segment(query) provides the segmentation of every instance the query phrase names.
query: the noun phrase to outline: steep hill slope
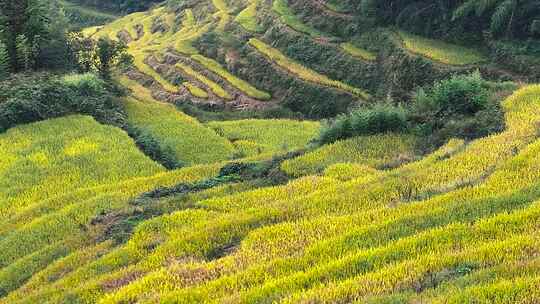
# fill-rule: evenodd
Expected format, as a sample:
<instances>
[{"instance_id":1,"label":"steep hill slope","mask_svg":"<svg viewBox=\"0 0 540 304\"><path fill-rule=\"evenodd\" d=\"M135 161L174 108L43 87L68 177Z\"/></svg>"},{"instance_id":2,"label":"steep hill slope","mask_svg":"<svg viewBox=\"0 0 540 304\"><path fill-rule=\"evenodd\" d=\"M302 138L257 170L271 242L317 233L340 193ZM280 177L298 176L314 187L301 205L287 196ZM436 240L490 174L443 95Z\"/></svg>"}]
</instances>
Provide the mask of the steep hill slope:
<instances>
[{"instance_id":1,"label":"steep hill slope","mask_svg":"<svg viewBox=\"0 0 540 304\"><path fill-rule=\"evenodd\" d=\"M312 118L329 117L345 111L348 107L369 101L375 96L405 97L415 87L443 78L451 73L471 71L480 68L489 77L510 76L499 68L493 68L487 53L479 45L471 48L438 41L387 28L370 28L363 32L359 30L339 37L330 30L316 29L306 22L319 16L317 11L299 17L299 1L275 1L171 1L150 11L128 15L104 27L85 31L93 38L106 37L121 40L128 44L130 53L135 56L135 68L128 76L151 89L155 98L169 102L189 102L216 105L231 109L262 109L279 105ZM356 16L353 21L349 15L331 14L337 24L352 26L363 22Z\"/></svg>"},{"instance_id":2,"label":"steep hill slope","mask_svg":"<svg viewBox=\"0 0 540 304\"><path fill-rule=\"evenodd\" d=\"M116 92L102 103L112 107L110 121L79 114L78 106L47 114L49 102L34 108L29 96L42 97L38 86L27 86L32 95L0 96L12 107L1 107L2 115L13 120L0 137L0 304L47 303L540 303L540 85L486 82L478 74L435 84L455 99L444 100L459 110L470 102L493 103L493 112L474 112L475 117L450 115L436 106L432 116L459 129L460 119L499 120L486 137L462 139L441 136L445 144L426 151L419 124L392 132L353 133L353 123L374 108L358 106L377 104L400 112L405 109L379 101L410 102L416 88L453 75L478 70L487 78L528 80L527 75L512 73L493 61L485 45L465 45L430 38L370 20L362 9L372 1L296 0L169 0L149 10L121 17L103 26L84 29L84 35L96 39L105 37L125 42L135 64L126 71L116 71L113 79L129 90L123 95ZM345 135L328 144L315 140L331 126L320 120L354 109L351 114L339 116ZM97 85L97 76L88 75L63 77L90 86ZM435 98L428 87L417 93L424 99ZM464 96L470 84L481 96ZM374 113L371 121L382 130L380 118ZM468 129L481 128L480 123L463 125ZM413 105L408 111L430 111ZM508 88L494 93L489 90L496 86ZM409 124L419 117L408 113ZM81 85L83 95L92 91ZM87 95L73 103L85 103ZM488 113L498 117L479 117Z\"/></svg>"},{"instance_id":3,"label":"steep hill slope","mask_svg":"<svg viewBox=\"0 0 540 304\"><path fill-rule=\"evenodd\" d=\"M2 303L67 302L98 303L156 302L240 302L253 303L270 300L282 302L342 302L429 301L450 300L457 303L470 301L511 303L515 300L533 301L539 297L532 288L538 283L538 198L538 125L540 121L540 86L529 86L518 91L504 102L507 125L505 132L467 143L456 139L423 158L381 167L395 151L386 136L360 140L358 146L382 151L366 153L366 157L336 158L335 165L319 175L306 176L285 185L251 190L248 181L194 191L184 185L218 175L220 164L193 167L165 173L142 156L128 161L133 167L147 168L123 178L102 179L107 185L79 186L57 193L55 183L46 183L41 191L33 195L21 194L18 204L3 205L3 228L0 232ZM46 134L70 120L94 123L83 116L42 122L40 140L18 136L38 124L16 128L1 137L2 148L24 151L18 162L4 161L2 177L5 182L5 171L47 163L46 147L54 147L58 139L57 132ZM86 139L86 144L72 148L61 146L64 154L89 153L102 146L95 134L73 134ZM315 171L301 168L308 158L285 166L301 175ZM159 186L171 186L182 182L184 187L159 190L140 196L144 192ZM333 152L354 155L353 147L345 145ZM21 144L6 146L13 136L24 138ZM216 124L211 126L229 135L228 126ZM45 148L20 150L22 144ZM122 134L107 139L122 142ZM137 222L133 232L124 229Z\"/></svg>"}]
</instances>

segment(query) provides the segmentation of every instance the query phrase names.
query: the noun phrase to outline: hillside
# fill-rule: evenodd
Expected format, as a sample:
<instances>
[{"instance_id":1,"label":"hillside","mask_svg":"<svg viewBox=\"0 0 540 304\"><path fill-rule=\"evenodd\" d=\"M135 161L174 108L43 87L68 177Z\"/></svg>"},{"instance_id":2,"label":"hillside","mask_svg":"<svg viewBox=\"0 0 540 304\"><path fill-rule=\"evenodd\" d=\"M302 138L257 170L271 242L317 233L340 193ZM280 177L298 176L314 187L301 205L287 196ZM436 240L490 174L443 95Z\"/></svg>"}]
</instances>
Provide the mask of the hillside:
<instances>
[{"instance_id":1,"label":"hillside","mask_svg":"<svg viewBox=\"0 0 540 304\"><path fill-rule=\"evenodd\" d=\"M382 169L382 165L409 151L410 138L376 136L357 140L358 144L322 148L321 152L282 164L285 170L302 177L281 186L258 188L250 180L230 182L214 187L197 182L217 177L224 164L202 165L166 172L139 153L122 132L107 130L86 117L71 117L14 128L1 136L3 199L1 241L2 303L67 302L106 303L144 302L258 302L264 299L282 300L286 302L311 301L323 302L448 301L463 303L473 299L488 303L536 299L538 242L538 152L537 127L540 122L540 86L529 86L518 91L504 102L507 129L502 133L467 143L455 139L433 153L390 169ZM334 150L320 169L312 170L310 162L326 149ZM224 135L241 126L215 124ZM167 188L140 196L146 191L179 184L187 186ZM79 125L77 130L63 129L66 124ZM402 146L402 152L397 152L392 143Z\"/></svg>"},{"instance_id":2,"label":"hillside","mask_svg":"<svg viewBox=\"0 0 540 304\"><path fill-rule=\"evenodd\" d=\"M444 27L455 20L431 5L415 2L409 6L397 1L241 0L170 0L130 15L131 7L155 2L69 0L63 7L96 18L98 26L86 27L72 45L85 61L66 71L24 70L0 81L0 304L73 303L540 303L540 99L540 69L535 21L540 9L530 0L529 13L513 10L523 20L500 32L487 16L459 11L471 20L455 31L470 30L461 40ZM115 48L133 62L115 65L121 59L106 54ZM94 22L75 18L71 25L80 26ZM508 44L516 54L502 61ZM490 38L481 38L491 25ZM413 10L410 21L402 19Z\"/></svg>"},{"instance_id":3,"label":"hillside","mask_svg":"<svg viewBox=\"0 0 540 304\"><path fill-rule=\"evenodd\" d=\"M103 27L87 29L85 33L95 39L104 37L125 42L135 59L135 69L127 74L130 78L151 89L153 96L159 100L178 103L189 102L233 109L262 109L280 106L309 118L332 117L357 105L382 96L406 97L412 89L447 77L454 72L465 73L480 69L486 77L496 79L523 79L535 75L527 72L520 76L494 63L486 47L480 44L469 47L422 37L388 27L380 27L344 34L325 32L309 24L312 17L331 14L336 24L361 22L348 15L332 14L326 6L315 5L318 1L301 1L289 3L285 1L217 1L174 1L149 11L129 15ZM315 11L300 17L301 3Z\"/></svg>"}]
</instances>

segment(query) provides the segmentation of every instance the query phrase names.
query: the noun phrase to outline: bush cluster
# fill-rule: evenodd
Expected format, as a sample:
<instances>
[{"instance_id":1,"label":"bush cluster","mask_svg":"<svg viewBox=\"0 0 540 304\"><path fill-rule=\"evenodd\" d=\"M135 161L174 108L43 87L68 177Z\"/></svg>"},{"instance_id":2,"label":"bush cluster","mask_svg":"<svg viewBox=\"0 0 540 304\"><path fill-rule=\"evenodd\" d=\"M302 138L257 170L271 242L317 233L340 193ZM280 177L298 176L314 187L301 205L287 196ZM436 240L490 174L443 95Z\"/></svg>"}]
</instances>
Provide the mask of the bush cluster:
<instances>
[{"instance_id":1,"label":"bush cluster","mask_svg":"<svg viewBox=\"0 0 540 304\"><path fill-rule=\"evenodd\" d=\"M504 126L504 115L498 100L494 100L489 97L502 88L495 87L481 77L480 73L476 72L469 75L453 76L446 80L435 83L432 87L417 90L409 115L411 123L418 135L425 139L428 146L439 146L451 138L460 138L469 140L485 136L502 130Z\"/></svg>"},{"instance_id":2,"label":"bush cluster","mask_svg":"<svg viewBox=\"0 0 540 304\"><path fill-rule=\"evenodd\" d=\"M180 168L184 166L185 164L178 160L176 156L175 152L171 147L165 146L160 145L160 142L147 131L141 129L131 125L125 126L125 128L129 136L133 138L138 148L146 155L151 159L159 163L169 170Z\"/></svg>"},{"instance_id":3,"label":"bush cluster","mask_svg":"<svg viewBox=\"0 0 540 304\"><path fill-rule=\"evenodd\" d=\"M445 80L437 82L432 86L418 89L412 102L405 107L388 104L379 104L372 106L359 108L348 114L339 116L325 125L322 129L318 141L321 145L356 136L393 132L401 133L406 132L413 133L424 139L426 148L432 148L440 145L452 138L472 139L482 137L502 130L504 126L504 115L499 102L496 97L502 92L510 90L514 87L498 86L483 79L478 71L469 75L455 75Z\"/></svg>"},{"instance_id":4,"label":"bush cluster","mask_svg":"<svg viewBox=\"0 0 540 304\"><path fill-rule=\"evenodd\" d=\"M405 109L387 104L378 104L373 106L360 108L348 114L339 116L334 120L328 123L322 128L319 140L319 144L325 144L356 136L365 135L372 135L380 133L393 132L403 132L407 130L407 115Z\"/></svg>"},{"instance_id":5,"label":"bush cluster","mask_svg":"<svg viewBox=\"0 0 540 304\"><path fill-rule=\"evenodd\" d=\"M115 97L109 84L92 74L75 75L67 76L63 78L47 74L40 74L31 76L17 75L4 82L0 82L0 132L19 124L29 123L73 114L83 114L92 116L100 122L120 126L124 123L124 116L120 105L116 102Z\"/></svg>"}]
</instances>

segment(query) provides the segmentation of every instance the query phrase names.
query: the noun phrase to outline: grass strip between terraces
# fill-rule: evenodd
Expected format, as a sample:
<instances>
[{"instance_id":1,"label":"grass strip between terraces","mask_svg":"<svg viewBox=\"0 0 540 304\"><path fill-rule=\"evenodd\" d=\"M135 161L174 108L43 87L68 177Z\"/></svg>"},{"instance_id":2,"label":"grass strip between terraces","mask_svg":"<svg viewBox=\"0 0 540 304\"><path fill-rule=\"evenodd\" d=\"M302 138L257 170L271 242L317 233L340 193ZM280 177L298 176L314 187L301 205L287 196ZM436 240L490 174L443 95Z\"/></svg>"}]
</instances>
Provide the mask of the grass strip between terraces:
<instances>
[{"instance_id":1,"label":"grass strip between terraces","mask_svg":"<svg viewBox=\"0 0 540 304\"><path fill-rule=\"evenodd\" d=\"M480 63L486 60L485 56L480 51L462 46L450 44L442 41L426 38L399 30L399 35L403 42L405 48L415 54L420 55L444 64L460 66Z\"/></svg>"},{"instance_id":2,"label":"grass strip between terraces","mask_svg":"<svg viewBox=\"0 0 540 304\"><path fill-rule=\"evenodd\" d=\"M241 25L242 27L251 32L256 33L260 33L263 29L259 23L257 19L257 11L260 4L260 0L248 0L250 1L247 7L243 10L236 16L235 21Z\"/></svg>"},{"instance_id":3,"label":"grass strip between terraces","mask_svg":"<svg viewBox=\"0 0 540 304\"><path fill-rule=\"evenodd\" d=\"M226 91L218 84L190 67L186 65L178 62L175 66L188 75L195 78L201 82L205 85L217 96L224 99L228 100L232 100L232 96Z\"/></svg>"},{"instance_id":4,"label":"grass strip between terraces","mask_svg":"<svg viewBox=\"0 0 540 304\"><path fill-rule=\"evenodd\" d=\"M293 29L297 31L311 36L316 38L323 36L322 33L311 27L303 23L301 19L296 16L288 6L287 0L273 0L272 8L274 12L275 12L280 16L282 21L287 25Z\"/></svg>"},{"instance_id":5,"label":"grass strip between terraces","mask_svg":"<svg viewBox=\"0 0 540 304\"><path fill-rule=\"evenodd\" d=\"M339 81L331 79L328 77L310 69L305 67L298 63L292 60L276 49L271 47L259 39L253 38L249 40L249 44L254 47L282 68L304 80L321 85L330 87L344 91L352 94L365 100L369 99L370 95L364 91Z\"/></svg>"},{"instance_id":6,"label":"grass strip between terraces","mask_svg":"<svg viewBox=\"0 0 540 304\"><path fill-rule=\"evenodd\" d=\"M194 84L193 84L189 82L184 82L183 84L190 93L192 95L199 98L206 99L209 97L208 93L203 89L202 89Z\"/></svg>"},{"instance_id":7,"label":"grass strip between terraces","mask_svg":"<svg viewBox=\"0 0 540 304\"><path fill-rule=\"evenodd\" d=\"M219 63L212 59L205 57L201 55L197 54L192 56L192 60L193 59L202 65L209 70L213 72L226 80L230 83L235 87L247 95L253 98L260 100L267 100L271 99L271 95L268 93L257 89L247 82L235 76L225 69Z\"/></svg>"},{"instance_id":8,"label":"grass strip between terraces","mask_svg":"<svg viewBox=\"0 0 540 304\"><path fill-rule=\"evenodd\" d=\"M354 57L355 57L368 61L375 61L376 59L376 55L371 52L356 46L352 43L348 42L349 43L343 43L340 45L342 49Z\"/></svg>"}]
</instances>

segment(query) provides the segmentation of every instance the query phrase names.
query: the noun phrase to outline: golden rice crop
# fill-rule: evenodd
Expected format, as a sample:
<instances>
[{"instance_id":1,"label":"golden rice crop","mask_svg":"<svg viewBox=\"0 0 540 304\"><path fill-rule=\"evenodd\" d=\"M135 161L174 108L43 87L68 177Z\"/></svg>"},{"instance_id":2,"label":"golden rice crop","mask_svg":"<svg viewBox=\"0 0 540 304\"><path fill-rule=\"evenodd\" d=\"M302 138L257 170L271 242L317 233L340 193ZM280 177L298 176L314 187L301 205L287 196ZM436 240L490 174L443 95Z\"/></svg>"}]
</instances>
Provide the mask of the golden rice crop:
<instances>
[{"instance_id":1,"label":"golden rice crop","mask_svg":"<svg viewBox=\"0 0 540 304\"><path fill-rule=\"evenodd\" d=\"M132 98L126 98L125 105L129 122L140 129L147 132L157 139L164 149L172 149L175 153L177 159L187 164L191 164L212 163L226 160L231 158L234 149L231 143L226 139L221 137L211 129L204 126L194 119L184 114L171 105L152 102L139 101Z\"/></svg>"},{"instance_id":2,"label":"golden rice crop","mask_svg":"<svg viewBox=\"0 0 540 304\"><path fill-rule=\"evenodd\" d=\"M482 62L486 60L485 56L480 51L462 46L451 44L437 40L425 38L420 36L400 31L399 34L405 47L406 48L413 53L423 56L445 64L454 65L468 65Z\"/></svg>"},{"instance_id":3,"label":"golden rice crop","mask_svg":"<svg viewBox=\"0 0 540 304\"><path fill-rule=\"evenodd\" d=\"M331 87L345 91L364 99L368 99L370 98L369 94L362 90L349 85L340 81L331 79L328 77L301 65L286 56L277 49L273 48L257 38L251 38L248 43L282 68L306 81L311 82L325 86Z\"/></svg>"},{"instance_id":4,"label":"golden rice crop","mask_svg":"<svg viewBox=\"0 0 540 304\"><path fill-rule=\"evenodd\" d=\"M406 135L397 135L390 134L383 135L360 137L337 142L330 145L327 145L301 156L287 161L282 164L282 169L289 174L293 176L300 176L319 173L329 166L334 164L343 163L367 165L374 168L378 167L395 166L414 159L415 155L415 141L414 137Z\"/></svg>"},{"instance_id":5,"label":"golden rice crop","mask_svg":"<svg viewBox=\"0 0 540 304\"><path fill-rule=\"evenodd\" d=\"M317 135L320 127L319 122L284 120L261 120L252 119L247 120L220 122L211 122L207 125L219 134L232 141L236 148L244 157L270 153L281 153L296 149L303 148Z\"/></svg>"},{"instance_id":6,"label":"golden rice crop","mask_svg":"<svg viewBox=\"0 0 540 304\"><path fill-rule=\"evenodd\" d=\"M540 141L535 140L536 124L540 119L536 106L540 103L540 87L533 86L521 90L504 102L508 128L505 132L469 143L455 140L421 160L394 169L370 172L377 178L353 177L345 182L326 177L307 177L282 186L227 194L196 203L201 208L183 211L151 220L141 225L128 243L89 264L84 264L57 281L27 295L27 299L47 299L61 302L73 297L89 302L117 303L128 301L141 301L150 297L164 301L225 302L230 301L257 302L268 298L293 302L301 300L340 301L347 302L391 292L398 286L405 298L419 286L431 290L425 278L430 274L457 274L477 271L535 258L538 241L535 232L540 224L538 180L539 176L538 160ZM157 248L148 251L148 245L158 241ZM110 282L127 282L110 289ZM230 247L236 248L223 254L219 250ZM411 185L419 186L411 192Z\"/></svg>"},{"instance_id":7,"label":"golden rice crop","mask_svg":"<svg viewBox=\"0 0 540 304\"><path fill-rule=\"evenodd\" d=\"M76 116L14 128L0 137L0 303L124 303L147 302L217 303L303 302L332 303L398 302L447 303L534 303L539 299L540 197L540 141L537 134L540 121L540 86L529 85L503 101L507 130L472 142L452 140L435 152L420 158L415 154L413 137L393 134L356 138L325 146L282 164L282 169L299 178L284 185L258 188L250 182L218 186L203 192L161 199L179 206L180 210L141 222L125 244L113 244L90 224L96 217L125 208L134 197L158 187L195 182L216 176L223 162L237 152L246 156L259 156L304 148L318 132L319 123L281 120L250 120L231 122L213 122L204 126L167 105L126 100L131 121L153 132L155 137L198 162L216 162L168 172L142 155L122 131L97 124L91 118ZM210 23L185 11L183 22L186 26L184 33L144 34L148 50L162 45L179 46L192 53L191 42ZM135 99L152 101L149 91L130 83ZM227 2L215 0L214 4L219 11L226 11ZM149 15L141 15L146 30L150 23Z\"/></svg>"},{"instance_id":8,"label":"golden rice crop","mask_svg":"<svg viewBox=\"0 0 540 304\"><path fill-rule=\"evenodd\" d=\"M235 76L225 69L219 63L212 59L205 57L198 54L191 57L207 69L225 79L235 87L247 95L256 99L263 100L268 100L272 98L269 93L259 90L247 82Z\"/></svg>"},{"instance_id":9,"label":"golden rice crop","mask_svg":"<svg viewBox=\"0 0 540 304\"><path fill-rule=\"evenodd\" d=\"M123 132L118 129L98 124L91 117L71 116L17 127L0 135L0 155L2 155L0 163L0 202L0 215L4 220L21 208L29 207L31 203L67 193L79 187L93 187L117 182L136 177L154 175L164 170L145 156L136 148L132 140Z\"/></svg>"}]
</instances>

